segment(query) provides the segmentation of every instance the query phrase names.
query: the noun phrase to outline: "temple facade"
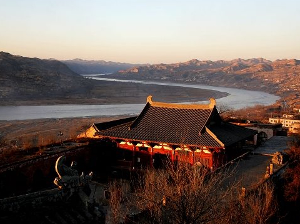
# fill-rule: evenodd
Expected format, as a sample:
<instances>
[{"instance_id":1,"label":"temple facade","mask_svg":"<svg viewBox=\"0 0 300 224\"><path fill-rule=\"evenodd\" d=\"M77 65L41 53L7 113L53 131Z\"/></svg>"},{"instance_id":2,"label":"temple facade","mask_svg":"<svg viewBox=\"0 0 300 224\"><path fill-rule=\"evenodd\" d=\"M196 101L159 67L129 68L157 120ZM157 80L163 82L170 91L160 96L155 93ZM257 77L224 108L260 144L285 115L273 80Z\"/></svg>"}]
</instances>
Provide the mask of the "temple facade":
<instances>
[{"instance_id":1,"label":"temple facade","mask_svg":"<svg viewBox=\"0 0 300 224\"><path fill-rule=\"evenodd\" d=\"M225 122L221 118L216 108L216 103L215 99L211 98L209 104L178 104L158 102L152 101L152 96L148 96L146 105L143 110L137 117L133 117L96 124L93 124L91 128L81 135L81 137L104 138L117 143L118 153L117 165L130 167L132 169L148 166L160 167L166 160L174 162L180 161L207 167L210 169L214 169L235 158L243 153L247 144L254 144L257 131L251 130Z\"/></svg>"}]
</instances>

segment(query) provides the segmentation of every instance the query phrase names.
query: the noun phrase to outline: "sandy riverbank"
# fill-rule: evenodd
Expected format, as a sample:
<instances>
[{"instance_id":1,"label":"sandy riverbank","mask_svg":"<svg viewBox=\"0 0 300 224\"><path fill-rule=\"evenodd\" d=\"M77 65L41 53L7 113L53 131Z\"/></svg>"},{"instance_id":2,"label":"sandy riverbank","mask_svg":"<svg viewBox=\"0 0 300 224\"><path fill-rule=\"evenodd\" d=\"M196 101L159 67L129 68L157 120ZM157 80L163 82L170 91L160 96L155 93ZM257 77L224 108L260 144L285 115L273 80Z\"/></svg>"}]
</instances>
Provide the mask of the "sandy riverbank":
<instances>
[{"instance_id":1,"label":"sandy riverbank","mask_svg":"<svg viewBox=\"0 0 300 224\"><path fill-rule=\"evenodd\" d=\"M17 157L20 158L29 148L34 147L38 147L66 140L75 139L77 135L84 131L94 123L98 123L122 118L122 116L116 116L112 117L102 117L80 118L49 119L26 120L18 121L0 121L0 156L1 164L8 162L14 161ZM59 135L60 131L63 135Z\"/></svg>"},{"instance_id":2,"label":"sandy riverbank","mask_svg":"<svg viewBox=\"0 0 300 224\"><path fill-rule=\"evenodd\" d=\"M62 96L55 98L49 94L49 98L22 99L21 101L20 98L0 100L0 106L11 105L44 105L67 104L82 104L86 105L99 104L144 104L148 95L152 95L155 101L170 102L186 102L205 101L211 98L216 98L216 99L227 96L229 93L211 90L199 89L183 87L173 86L147 85L143 85L135 83L124 83L104 81L95 81L96 84L94 88L90 90L90 93L86 95L75 95L71 97L70 96L66 97Z\"/></svg>"}]
</instances>

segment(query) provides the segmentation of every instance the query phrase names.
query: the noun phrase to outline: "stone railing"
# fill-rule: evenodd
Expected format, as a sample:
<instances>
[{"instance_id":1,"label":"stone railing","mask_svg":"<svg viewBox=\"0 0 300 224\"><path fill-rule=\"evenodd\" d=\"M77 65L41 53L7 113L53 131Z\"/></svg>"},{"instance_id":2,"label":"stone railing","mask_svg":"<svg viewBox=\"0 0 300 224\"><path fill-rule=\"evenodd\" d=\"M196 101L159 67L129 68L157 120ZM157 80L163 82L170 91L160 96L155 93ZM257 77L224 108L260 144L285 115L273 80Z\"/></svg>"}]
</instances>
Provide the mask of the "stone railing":
<instances>
[{"instance_id":1,"label":"stone railing","mask_svg":"<svg viewBox=\"0 0 300 224\"><path fill-rule=\"evenodd\" d=\"M64 200L71 196L72 192L68 190L60 190L56 188L54 189L53 189L41 191L31 193L18 196L1 199L0 200L0 211L4 213L5 212L18 212L19 210L32 208L33 209L38 207L48 202L56 202Z\"/></svg>"}]
</instances>

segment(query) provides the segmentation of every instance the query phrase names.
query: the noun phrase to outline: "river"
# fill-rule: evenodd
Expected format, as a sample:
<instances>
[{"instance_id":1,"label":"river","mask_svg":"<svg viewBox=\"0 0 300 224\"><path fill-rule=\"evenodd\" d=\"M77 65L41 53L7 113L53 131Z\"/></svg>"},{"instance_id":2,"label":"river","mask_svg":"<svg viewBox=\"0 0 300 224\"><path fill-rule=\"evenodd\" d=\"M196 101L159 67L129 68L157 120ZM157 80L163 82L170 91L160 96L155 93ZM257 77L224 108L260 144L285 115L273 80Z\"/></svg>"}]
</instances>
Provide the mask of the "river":
<instances>
[{"instance_id":1,"label":"river","mask_svg":"<svg viewBox=\"0 0 300 224\"><path fill-rule=\"evenodd\" d=\"M29 119L52 118L82 117L101 116L128 115L135 115L140 113L145 104L123 104L101 105L69 105L30 106L0 106L0 120L25 120ZM135 80L124 80L112 79L99 75L89 75L88 78L104 81L127 82L139 83L142 85L152 84L153 85L161 85L178 86L190 88L195 88L213 90L223 92L227 92L228 96L218 99L217 100L217 105L226 105L234 109L240 109L248 106L261 105L269 105L275 103L279 98L278 96L259 91L252 91L234 88L218 87L196 84L185 84L166 82L143 81ZM203 101L193 102L196 103L203 103Z\"/></svg>"}]
</instances>

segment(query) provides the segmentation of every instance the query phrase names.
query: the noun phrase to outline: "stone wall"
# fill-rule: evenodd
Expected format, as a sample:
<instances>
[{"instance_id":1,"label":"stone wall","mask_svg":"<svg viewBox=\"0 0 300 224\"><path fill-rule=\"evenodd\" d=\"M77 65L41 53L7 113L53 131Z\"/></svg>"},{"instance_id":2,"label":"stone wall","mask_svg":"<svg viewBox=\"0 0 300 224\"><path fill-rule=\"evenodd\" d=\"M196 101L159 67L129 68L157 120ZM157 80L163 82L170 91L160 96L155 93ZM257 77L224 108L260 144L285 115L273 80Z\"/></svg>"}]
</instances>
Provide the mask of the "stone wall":
<instances>
[{"instance_id":1,"label":"stone wall","mask_svg":"<svg viewBox=\"0 0 300 224\"><path fill-rule=\"evenodd\" d=\"M55 153L47 155L43 155L30 159L23 161L17 162L0 167L0 198L14 196L48 188L49 189L54 187L53 181L56 176L54 165L57 158L62 155L67 155L68 161L70 163L74 160L78 161L78 163L81 167L78 168L86 167L85 166L90 158L89 154L89 150L87 146L82 146L80 147L76 147ZM89 167L86 168L90 170Z\"/></svg>"}]
</instances>

